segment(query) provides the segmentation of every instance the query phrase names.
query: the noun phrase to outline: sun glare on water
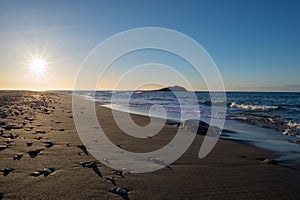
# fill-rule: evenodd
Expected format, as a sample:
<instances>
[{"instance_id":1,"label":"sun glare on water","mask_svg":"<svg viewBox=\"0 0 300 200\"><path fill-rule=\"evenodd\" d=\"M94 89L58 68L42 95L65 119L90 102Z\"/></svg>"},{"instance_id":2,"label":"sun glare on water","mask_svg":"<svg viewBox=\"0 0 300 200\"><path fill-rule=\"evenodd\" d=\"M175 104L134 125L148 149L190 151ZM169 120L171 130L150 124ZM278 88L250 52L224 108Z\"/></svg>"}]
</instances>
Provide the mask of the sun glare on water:
<instances>
[{"instance_id":1,"label":"sun glare on water","mask_svg":"<svg viewBox=\"0 0 300 200\"><path fill-rule=\"evenodd\" d=\"M40 59L33 59L31 62L29 67L30 67L31 72L38 74L40 74L44 72L45 72L46 66L46 62L44 60Z\"/></svg>"}]
</instances>

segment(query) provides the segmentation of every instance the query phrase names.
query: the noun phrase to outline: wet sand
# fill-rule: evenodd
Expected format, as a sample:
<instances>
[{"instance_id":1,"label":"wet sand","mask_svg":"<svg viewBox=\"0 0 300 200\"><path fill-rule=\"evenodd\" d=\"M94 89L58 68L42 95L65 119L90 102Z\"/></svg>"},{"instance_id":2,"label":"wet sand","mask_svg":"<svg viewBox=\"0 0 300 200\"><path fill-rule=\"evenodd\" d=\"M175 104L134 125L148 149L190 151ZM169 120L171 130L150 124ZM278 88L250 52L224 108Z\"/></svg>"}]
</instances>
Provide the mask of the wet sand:
<instances>
[{"instance_id":1,"label":"wet sand","mask_svg":"<svg viewBox=\"0 0 300 200\"><path fill-rule=\"evenodd\" d=\"M7 199L297 199L300 194L299 188L300 182L299 164L288 161L281 162L280 165L268 164L264 162L264 158L273 158L277 156L274 152L264 150L231 141L219 140L212 152L206 158L199 160L198 155L203 136L197 135L192 145L184 155L169 167L151 173L141 174L119 174L95 160L83 146L76 132L72 116L71 103L71 97L67 95L39 92L9 92L1 91L0 96L0 170L0 198ZM111 110L97 106L97 112L100 124L109 138L116 144L127 150L137 152L145 152L158 149L167 144L177 131L177 127L165 126L159 134L151 138L143 139L132 138L125 134L117 127L112 118ZM137 124L145 125L150 121L147 117L132 115ZM119 196L112 191L118 187L128 189L128 195Z\"/></svg>"}]
</instances>

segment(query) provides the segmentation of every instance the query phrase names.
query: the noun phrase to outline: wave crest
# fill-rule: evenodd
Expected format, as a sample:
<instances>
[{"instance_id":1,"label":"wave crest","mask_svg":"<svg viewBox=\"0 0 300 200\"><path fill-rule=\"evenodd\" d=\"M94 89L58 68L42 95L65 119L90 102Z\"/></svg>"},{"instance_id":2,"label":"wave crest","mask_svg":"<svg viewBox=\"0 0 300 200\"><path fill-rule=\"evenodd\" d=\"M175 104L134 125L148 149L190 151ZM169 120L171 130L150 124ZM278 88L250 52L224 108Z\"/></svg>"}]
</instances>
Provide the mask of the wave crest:
<instances>
[{"instance_id":1,"label":"wave crest","mask_svg":"<svg viewBox=\"0 0 300 200\"><path fill-rule=\"evenodd\" d=\"M229 107L234 108L238 108L246 110L261 110L263 111L275 109L279 109L281 107L277 106L273 106L259 105L243 104L239 104L235 102L231 102L233 103L229 103Z\"/></svg>"}]
</instances>

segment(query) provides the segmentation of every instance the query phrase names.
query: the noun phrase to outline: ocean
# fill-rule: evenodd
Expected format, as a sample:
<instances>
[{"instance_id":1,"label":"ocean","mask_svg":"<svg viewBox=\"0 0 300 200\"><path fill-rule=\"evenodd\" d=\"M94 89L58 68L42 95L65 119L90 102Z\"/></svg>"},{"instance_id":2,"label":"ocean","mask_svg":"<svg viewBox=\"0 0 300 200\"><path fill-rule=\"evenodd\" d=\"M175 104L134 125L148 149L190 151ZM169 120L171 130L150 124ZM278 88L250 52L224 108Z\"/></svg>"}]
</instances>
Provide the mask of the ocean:
<instances>
[{"instance_id":1,"label":"ocean","mask_svg":"<svg viewBox=\"0 0 300 200\"><path fill-rule=\"evenodd\" d=\"M212 117L211 112L211 104L218 105L226 105L226 120L224 128L229 129L238 134L224 134L221 138L235 140L242 140L260 147L278 151L289 156L293 155L300 159L300 145L295 143L300 140L300 93L272 92L226 92L226 101L215 99L212 103L209 92L180 92L180 98L185 101L178 101L177 97L172 92L142 91L120 91L116 92L110 91L81 91L75 93L84 96L89 100L98 102L103 106L122 111L144 115L149 115L149 109L155 109L154 105L159 105L165 109L168 118L176 120L183 120L181 116L196 118L207 122ZM194 93L197 98L197 102L191 100ZM159 114L151 113L160 118Z\"/></svg>"}]
</instances>

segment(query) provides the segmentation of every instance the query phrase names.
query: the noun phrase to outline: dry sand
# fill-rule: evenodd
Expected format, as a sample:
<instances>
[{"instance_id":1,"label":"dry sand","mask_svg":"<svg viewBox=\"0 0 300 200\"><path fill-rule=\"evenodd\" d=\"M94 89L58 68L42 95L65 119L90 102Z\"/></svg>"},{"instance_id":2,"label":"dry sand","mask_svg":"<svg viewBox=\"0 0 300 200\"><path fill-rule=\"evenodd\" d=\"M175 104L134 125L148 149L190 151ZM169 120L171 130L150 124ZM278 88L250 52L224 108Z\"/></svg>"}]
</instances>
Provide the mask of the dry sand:
<instances>
[{"instance_id":1,"label":"dry sand","mask_svg":"<svg viewBox=\"0 0 300 200\"><path fill-rule=\"evenodd\" d=\"M71 111L71 97L67 95L38 92L0 92L0 123L1 127L0 146L0 198L7 199L298 199L300 195L299 187L300 183L299 163L287 162L282 166L263 163L264 158L271 158L277 155L272 152L229 141L219 140L212 152L204 159L198 159L198 153L203 137L198 135L192 145L185 154L168 168L165 168L155 172L143 174L127 174L120 176L113 174L113 170L98 162L82 148L80 140L76 132ZM151 138L143 139L135 139L123 133L116 125L112 119L111 110L97 106L97 112L101 126L109 138L116 144L127 150L138 152L145 152L158 149L168 142L176 133L177 127L165 126L159 134ZM129 189L128 196L120 196L109 191L117 187ZM133 119L140 125L145 125L150 121L147 117L132 115ZM44 168L54 169L48 174L43 172ZM95 161L91 165L82 162L90 162ZM114 181L108 179L112 177Z\"/></svg>"}]
</instances>

